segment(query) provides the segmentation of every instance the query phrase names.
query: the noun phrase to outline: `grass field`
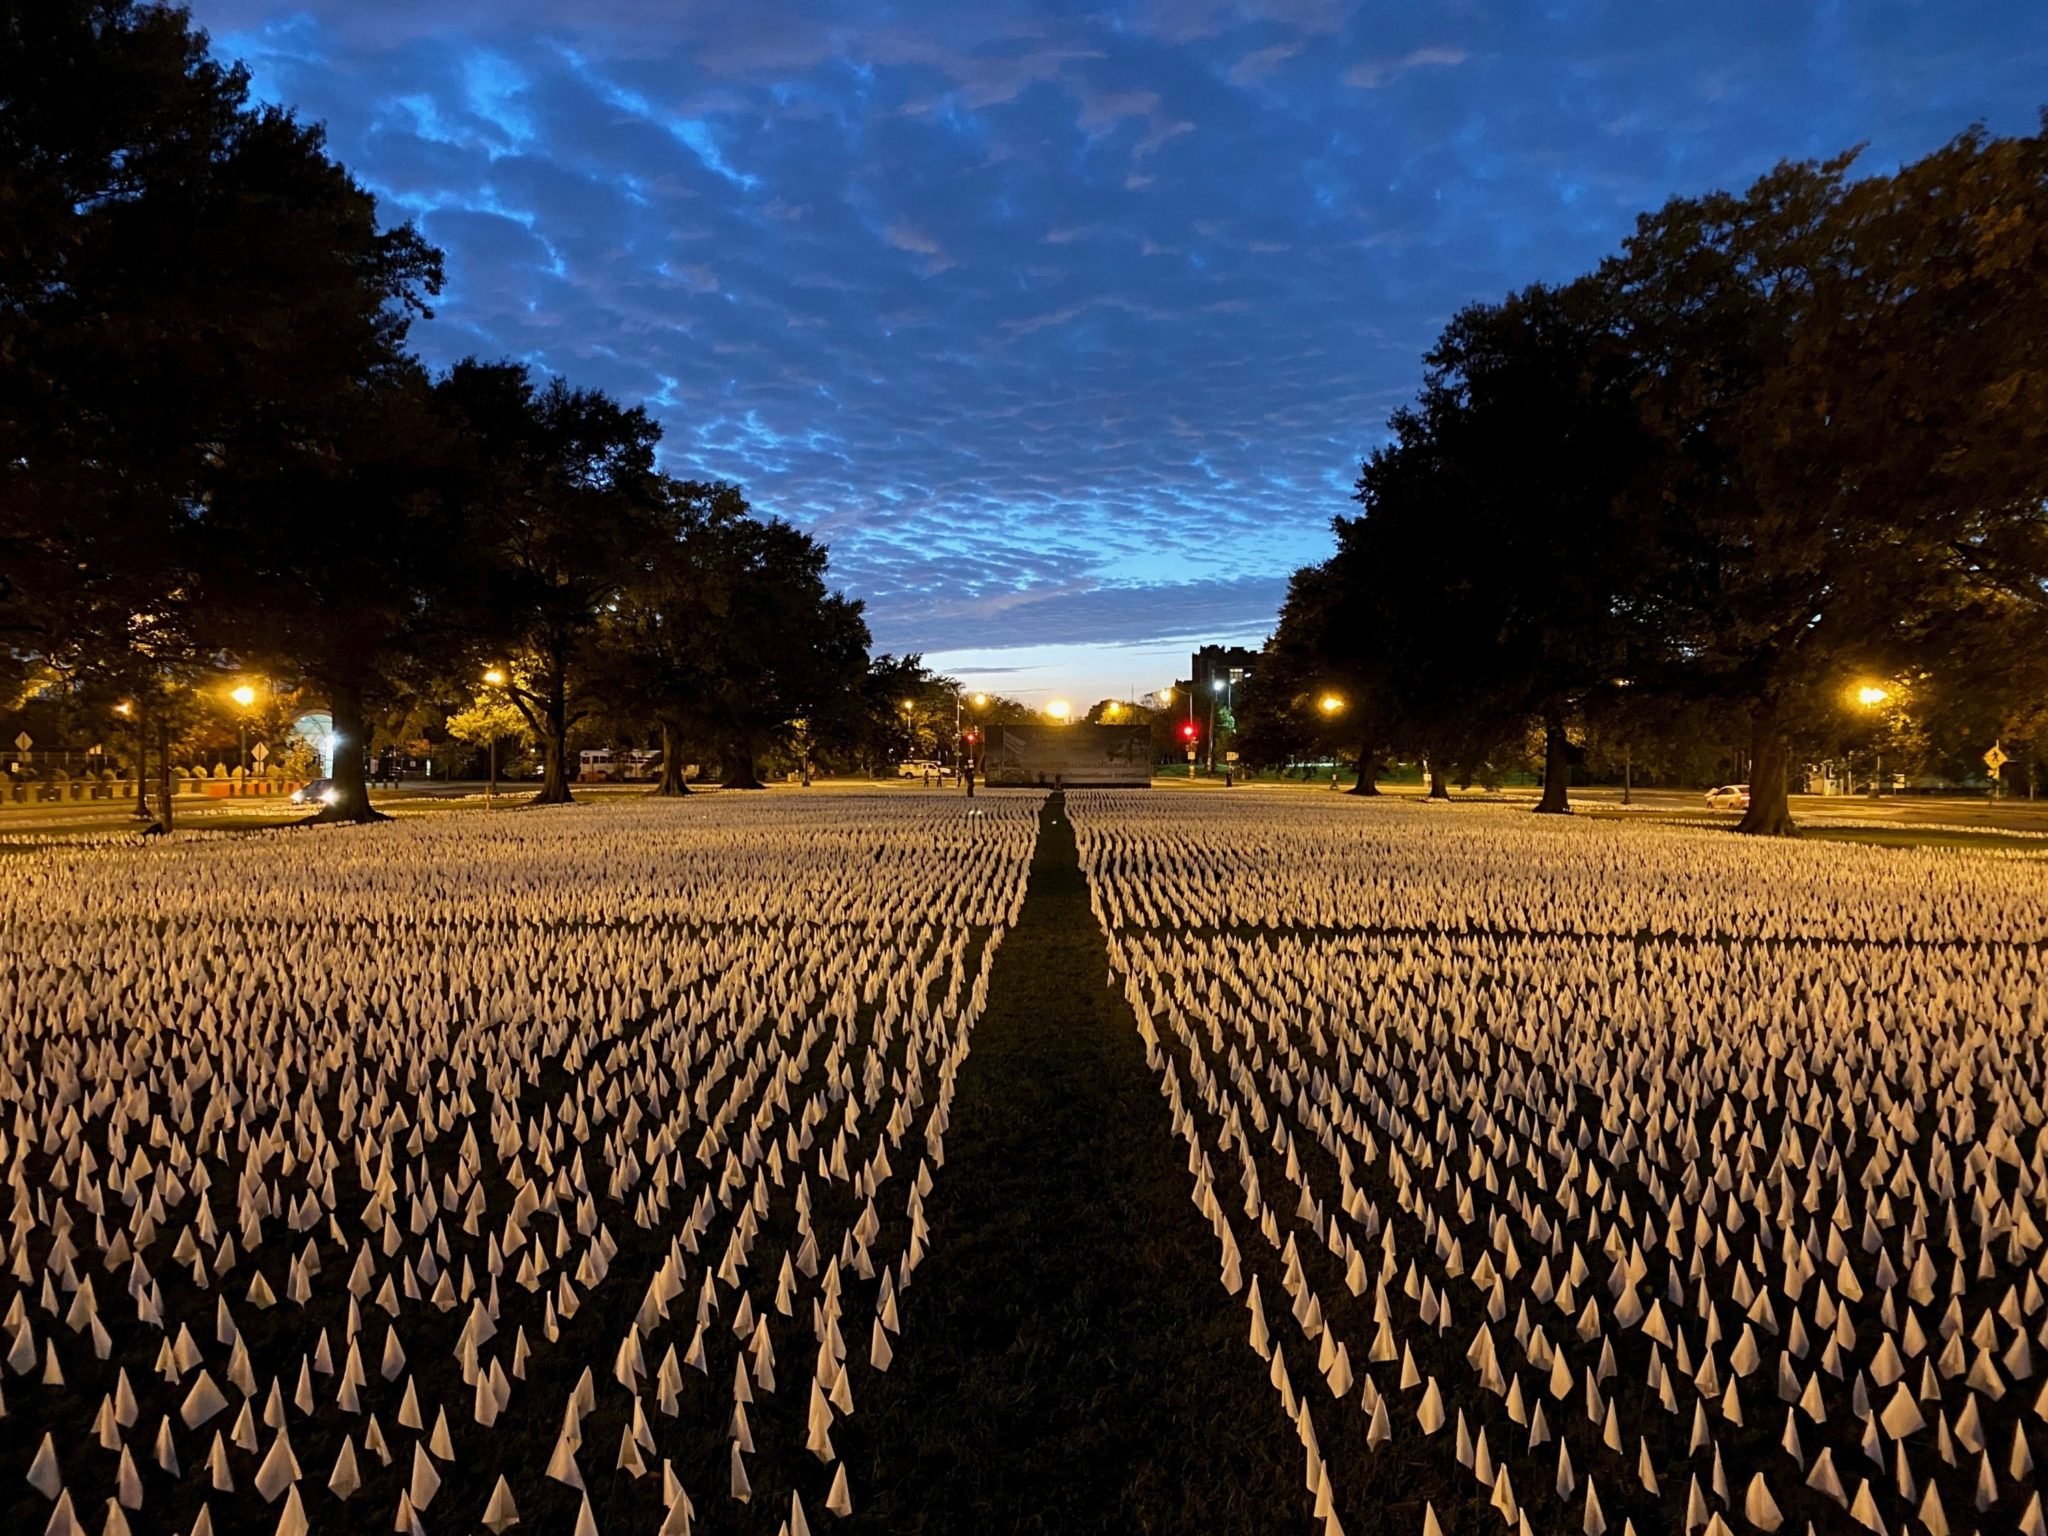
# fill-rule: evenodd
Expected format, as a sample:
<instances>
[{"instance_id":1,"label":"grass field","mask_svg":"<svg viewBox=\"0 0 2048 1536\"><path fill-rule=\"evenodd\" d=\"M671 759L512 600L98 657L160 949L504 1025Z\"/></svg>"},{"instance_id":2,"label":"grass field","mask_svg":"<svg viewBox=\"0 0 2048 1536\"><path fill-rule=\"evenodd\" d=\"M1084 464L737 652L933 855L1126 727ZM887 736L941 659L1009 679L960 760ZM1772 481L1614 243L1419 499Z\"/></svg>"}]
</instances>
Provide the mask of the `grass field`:
<instances>
[{"instance_id":1,"label":"grass field","mask_svg":"<svg viewBox=\"0 0 2048 1536\"><path fill-rule=\"evenodd\" d=\"M950 795L889 788L451 816L429 807L383 826L22 843L0 865L1 1145L12 1213L0 1254L0 1518L8 1529L259 1532L518 1529L574 1531L1178 1532L1792 1529L2037 1531L2048 1434L2043 1004L2048 892L2037 844L2016 833L1840 827L1950 841L1909 847L1758 843L1674 821L1248 789L1198 794Z\"/></svg>"}]
</instances>

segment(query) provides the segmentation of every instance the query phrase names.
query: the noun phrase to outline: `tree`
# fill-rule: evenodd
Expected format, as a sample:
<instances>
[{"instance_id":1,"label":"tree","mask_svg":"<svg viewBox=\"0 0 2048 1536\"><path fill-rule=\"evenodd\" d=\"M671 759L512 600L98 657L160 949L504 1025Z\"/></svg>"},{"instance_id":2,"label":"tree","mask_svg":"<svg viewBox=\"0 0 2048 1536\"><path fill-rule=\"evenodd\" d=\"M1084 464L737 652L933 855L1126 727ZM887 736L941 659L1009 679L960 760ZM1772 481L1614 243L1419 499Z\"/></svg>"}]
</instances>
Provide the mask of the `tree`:
<instances>
[{"instance_id":1,"label":"tree","mask_svg":"<svg viewBox=\"0 0 2048 1536\"><path fill-rule=\"evenodd\" d=\"M467 706L447 717L444 727L449 737L478 749L493 750L501 743L512 741L524 746L531 742L532 736L526 717L500 689L486 689L477 693Z\"/></svg>"},{"instance_id":2,"label":"tree","mask_svg":"<svg viewBox=\"0 0 2048 1536\"><path fill-rule=\"evenodd\" d=\"M408 320L439 284L439 257L408 228L381 229L372 199L326 156L322 134L278 109L249 105L246 71L216 64L184 11L112 0L0 5L0 369L0 586L27 599L9 608L11 649L42 652L63 672L126 692L154 732L167 822L169 736L185 691L247 634L238 621L255 604L289 615L303 590L246 593L234 577L259 563L245 548L231 567L210 566L213 527L264 499L274 528L287 484L303 486L310 463L333 464L337 419L378 375L396 367Z\"/></svg>"},{"instance_id":3,"label":"tree","mask_svg":"<svg viewBox=\"0 0 2048 1536\"><path fill-rule=\"evenodd\" d=\"M919 725L938 719L941 707L950 725L956 682L933 673L916 653L896 656L888 653L872 657L861 679L857 719L844 744L847 751L873 777L883 763L904 756L906 743L913 745ZM902 706L907 702L912 705L908 721Z\"/></svg>"},{"instance_id":4,"label":"tree","mask_svg":"<svg viewBox=\"0 0 2048 1536\"><path fill-rule=\"evenodd\" d=\"M1376 764L1385 742L1391 703L1382 670L1383 658L1370 614L1365 609L1366 592L1344 548L1350 521L1339 519L1340 552L1329 560L1293 573L1274 634L1267 639L1259 665L1245 687L1240 751L1254 764L1277 765L1315 753L1353 756L1356 766L1355 795L1377 795Z\"/></svg>"},{"instance_id":5,"label":"tree","mask_svg":"<svg viewBox=\"0 0 2048 1536\"><path fill-rule=\"evenodd\" d=\"M723 784L729 788L759 788L758 759L767 750L789 746L800 720L813 740L838 748L857 742L864 727L863 681L869 670L868 633L860 603L826 587L827 551L823 545L781 520L747 517L725 519L704 529L701 541L707 588L715 596L716 620L700 638L704 653L703 716L719 744Z\"/></svg>"},{"instance_id":6,"label":"tree","mask_svg":"<svg viewBox=\"0 0 2048 1536\"><path fill-rule=\"evenodd\" d=\"M1643 494L1677 515L1665 541L1676 557L1667 610L1694 674L1750 708L1753 764L1745 832L1792 833L1787 798L1794 740L1821 724L1852 667L1907 668L1940 618L1989 588L2035 604L2048 571L2048 377L2038 358L2048 312L2048 144L2042 136L1991 141L1978 129L1891 175L1850 181L1854 155L1777 167L1744 193L1677 199L1648 217L1605 270L1645 373L1641 396L1662 452Z\"/></svg>"},{"instance_id":7,"label":"tree","mask_svg":"<svg viewBox=\"0 0 2048 1536\"><path fill-rule=\"evenodd\" d=\"M662 797L687 794L685 754L689 747L714 745L712 724L704 704L717 653L706 641L725 619L727 596L720 556L724 531L751 515L742 490L728 483L663 480L655 488L645 537L627 562L628 570L615 600L608 605L601 625L596 691L617 720L653 721L660 736L663 766L654 792Z\"/></svg>"},{"instance_id":8,"label":"tree","mask_svg":"<svg viewBox=\"0 0 2048 1536\"><path fill-rule=\"evenodd\" d=\"M661 536L662 489L652 463L660 431L641 407L623 407L600 392L573 388L559 378L536 390L524 365L461 362L434 388L437 407L469 451L464 476L473 548L483 567L474 619L476 640L509 674L507 692L542 746L545 772L534 804L569 804L568 734L596 707L602 622Z\"/></svg>"},{"instance_id":9,"label":"tree","mask_svg":"<svg viewBox=\"0 0 2048 1536\"><path fill-rule=\"evenodd\" d=\"M1355 492L1363 514L1339 527L1339 555L1289 598L1302 616L1322 615L1323 641L1305 642L1314 625L1284 626L1275 658L1285 672L1343 671L1367 709L1358 720L1396 728L1430 763L1432 796L1447 797L1449 770L1484 765L1501 752L1527 717L1540 721L1546 767L1540 812L1568 812L1569 722L1588 692L1606 685L1632 653L1639 591L1653 567L1622 495L1646 450L1633 399L1633 362L1616 340L1609 295L1596 282L1582 281L1557 290L1541 286L1457 313L1427 357L1424 387L1416 404L1394 412L1390 441L1366 459ZM1346 651L1328 633L1335 627L1352 631Z\"/></svg>"},{"instance_id":10,"label":"tree","mask_svg":"<svg viewBox=\"0 0 2048 1536\"><path fill-rule=\"evenodd\" d=\"M203 521L202 595L209 633L226 649L276 680L295 682L333 717L335 801L318 814L320 820L367 821L383 818L369 805L365 777L373 720L394 710L437 670L426 658L460 654L459 605L467 578L461 509L449 486L451 443L430 409L426 381L410 363L396 359L309 425L300 448L234 476L211 501Z\"/></svg>"}]
</instances>

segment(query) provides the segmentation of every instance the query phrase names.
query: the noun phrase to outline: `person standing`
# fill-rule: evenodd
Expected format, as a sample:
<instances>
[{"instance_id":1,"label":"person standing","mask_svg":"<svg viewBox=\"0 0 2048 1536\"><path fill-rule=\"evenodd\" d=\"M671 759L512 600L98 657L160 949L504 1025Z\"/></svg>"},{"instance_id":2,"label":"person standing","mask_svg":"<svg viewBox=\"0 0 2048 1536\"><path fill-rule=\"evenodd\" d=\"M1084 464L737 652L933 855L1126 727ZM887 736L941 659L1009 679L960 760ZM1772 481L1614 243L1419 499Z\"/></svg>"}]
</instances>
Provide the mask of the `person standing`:
<instances>
[{"instance_id":1,"label":"person standing","mask_svg":"<svg viewBox=\"0 0 2048 1536\"><path fill-rule=\"evenodd\" d=\"M963 767L962 771L966 798L975 798L975 771L972 763L968 762Z\"/></svg>"}]
</instances>

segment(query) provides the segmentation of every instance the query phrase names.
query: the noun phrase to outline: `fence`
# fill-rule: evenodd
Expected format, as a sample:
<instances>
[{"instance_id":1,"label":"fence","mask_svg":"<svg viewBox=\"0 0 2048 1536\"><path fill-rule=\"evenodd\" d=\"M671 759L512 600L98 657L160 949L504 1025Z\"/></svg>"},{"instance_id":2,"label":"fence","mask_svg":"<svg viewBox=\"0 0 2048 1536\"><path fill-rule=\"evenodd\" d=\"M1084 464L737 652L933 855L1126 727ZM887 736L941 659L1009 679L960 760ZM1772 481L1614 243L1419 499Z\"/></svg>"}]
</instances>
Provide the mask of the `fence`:
<instances>
[{"instance_id":1,"label":"fence","mask_svg":"<svg viewBox=\"0 0 2048 1536\"><path fill-rule=\"evenodd\" d=\"M61 771L34 778L10 773L0 777L0 805L84 804L96 801L132 801L136 795L135 779L109 771L71 774ZM273 771L247 773L218 767L211 772L194 768L172 769L173 796L221 799L284 797L302 785L304 780ZM144 783L153 798L159 783L153 774Z\"/></svg>"}]
</instances>

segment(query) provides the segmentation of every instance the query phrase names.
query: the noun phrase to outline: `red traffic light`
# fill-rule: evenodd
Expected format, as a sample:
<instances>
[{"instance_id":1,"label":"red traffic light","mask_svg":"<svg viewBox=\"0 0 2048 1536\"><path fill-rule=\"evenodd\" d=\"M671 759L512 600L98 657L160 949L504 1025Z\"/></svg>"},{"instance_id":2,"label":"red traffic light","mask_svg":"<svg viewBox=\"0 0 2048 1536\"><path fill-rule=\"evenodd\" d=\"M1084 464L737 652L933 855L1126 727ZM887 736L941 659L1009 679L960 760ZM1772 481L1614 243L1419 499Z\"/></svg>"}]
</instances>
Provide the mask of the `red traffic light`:
<instances>
[{"instance_id":1,"label":"red traffic light","mask_svg":"<svg viewBox=\"0 0 2048 1536\"><path fill-rule=\"evenodd\" d=\"M1182 725L1181 734L1184 740L1193 741L1197 735L1197 727L1192 721Z\"/></svg>"}]
</instances>

